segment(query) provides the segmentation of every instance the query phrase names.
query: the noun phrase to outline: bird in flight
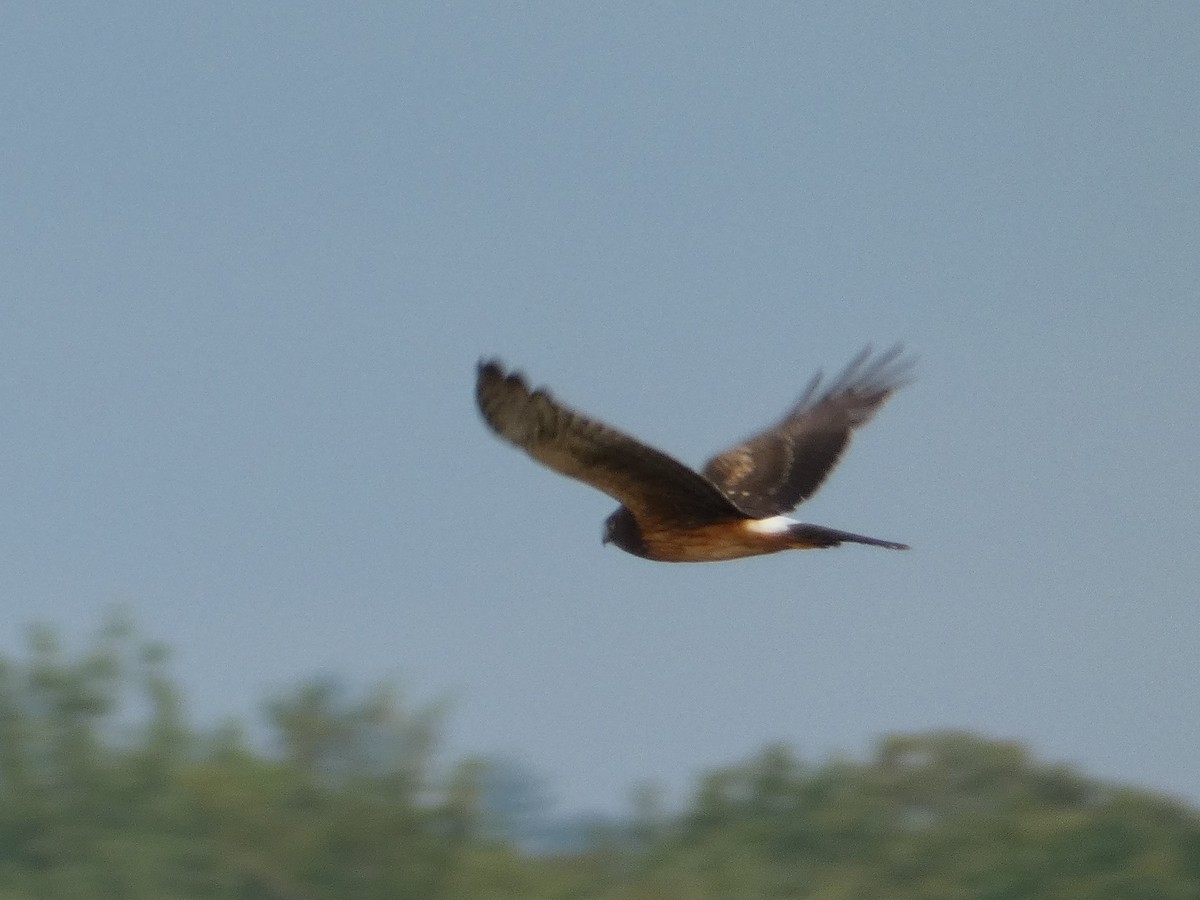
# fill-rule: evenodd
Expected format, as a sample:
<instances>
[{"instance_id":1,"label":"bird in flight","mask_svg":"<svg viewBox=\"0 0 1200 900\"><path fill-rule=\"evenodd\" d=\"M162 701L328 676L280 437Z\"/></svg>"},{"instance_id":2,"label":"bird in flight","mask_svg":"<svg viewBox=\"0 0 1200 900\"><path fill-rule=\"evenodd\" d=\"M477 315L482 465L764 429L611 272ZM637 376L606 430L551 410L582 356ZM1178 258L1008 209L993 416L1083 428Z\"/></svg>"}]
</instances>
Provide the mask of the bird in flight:
<instances>
[{"instance_id":1,"label":"bird in flight","mask_svg":"<svg viewBox=\"0 0 1200 900\"><path fill-rule=\"evenodd\" d=\"M622 504L606 520L603 540L637 556L656 561L687 562L729 560L793 549L829 548L847 542L904 550L907 545L797 521L784 515L814 494L835 466L854 435L908 379L912 364L898 345L876 356L868 346L827 386L818 372L794 406L774 425L714 457L699 472L624 433L565 406L544 389L531 390L521 373L507 372L496 359L479 362L475 399L485 421L495 433L549 468L597 488Z\"/></svg>"}]
</instances>

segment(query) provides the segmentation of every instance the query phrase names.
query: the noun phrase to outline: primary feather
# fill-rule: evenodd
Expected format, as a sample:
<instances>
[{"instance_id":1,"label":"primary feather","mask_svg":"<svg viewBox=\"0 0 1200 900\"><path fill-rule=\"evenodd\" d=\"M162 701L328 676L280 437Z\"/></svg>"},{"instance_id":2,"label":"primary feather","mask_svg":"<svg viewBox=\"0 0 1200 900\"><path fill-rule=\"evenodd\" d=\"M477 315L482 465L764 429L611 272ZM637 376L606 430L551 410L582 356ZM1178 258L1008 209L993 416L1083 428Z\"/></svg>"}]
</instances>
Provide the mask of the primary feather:
<instances>
[{"instance_id":1,"label":"primary feather","mask_svg":"<svg viewBox=\"0 0 1200 900\"><path fill-rule=\"evenodd\" d=\"M616 429L581 414L558 402L545 390L531 390L520 374L506 374L496 360L480 363L477 381L477 401L484 419L497 434L553 470L592 485L628 507L635 515L648 513L668 519L685 521L716 516L740 516L739 511L711 481L678 461Z\"/></svg>"},{"instance_id":2,"label":"primary feather","mask_svg":"<svg viewBox=\"0 0 1200 900\"><path fill-rule=\"evenodd\" d=\"M778 423L714 457L703 469L703 474L717 485L738 507L751 516L761 517L786 513L813 495L831 472L846 449L856 429L866 424L896 390L908 383L912 362L902 356L902 348L899 344L871 360L871 347L865 348L827 388L821 389L822 374L815 376L792 409Z\"/></svg>"}]
</instances>

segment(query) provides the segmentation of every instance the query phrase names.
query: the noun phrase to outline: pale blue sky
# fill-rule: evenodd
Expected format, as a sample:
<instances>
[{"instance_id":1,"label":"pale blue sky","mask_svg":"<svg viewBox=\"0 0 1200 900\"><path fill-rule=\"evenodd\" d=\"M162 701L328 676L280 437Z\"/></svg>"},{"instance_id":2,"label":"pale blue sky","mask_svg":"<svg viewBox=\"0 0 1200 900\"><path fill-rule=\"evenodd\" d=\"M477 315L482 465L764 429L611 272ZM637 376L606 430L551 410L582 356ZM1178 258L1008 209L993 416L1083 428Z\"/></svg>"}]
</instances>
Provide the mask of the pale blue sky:
<instances>
[{"instance_id":1,"label":"pale blue sky","mask_svg":"<svg viewBox=\"0 0 1200 900\"><path fill-rule=\"evenodd\" d=\"M658 778L677 792L697 773L784 739L806 757L862 752L886 732L957 726L1026 742L1041 756L1199 800L1200 494L1200 5L1088 4L6 4L0 15L0 546L4 649L16 650L24 623L47 620L80 642L114 602L127 603L144 632L168 642L195 721L254 714L266 694L321 672L360 686L394 677L418 700L452 697L446 753L505 753L531 764L566 809L620 809L633 781ZM907 555L857 547L707 566L655 566L599 544L608 498L543 470L484 431L471 402L475 360L497 353L566 400L695 463L780 414L817 368L839 368L865 344L902 340L920 357L918 380L892 401L801 518L913 544Z\"/></svg>"}]
</instances>

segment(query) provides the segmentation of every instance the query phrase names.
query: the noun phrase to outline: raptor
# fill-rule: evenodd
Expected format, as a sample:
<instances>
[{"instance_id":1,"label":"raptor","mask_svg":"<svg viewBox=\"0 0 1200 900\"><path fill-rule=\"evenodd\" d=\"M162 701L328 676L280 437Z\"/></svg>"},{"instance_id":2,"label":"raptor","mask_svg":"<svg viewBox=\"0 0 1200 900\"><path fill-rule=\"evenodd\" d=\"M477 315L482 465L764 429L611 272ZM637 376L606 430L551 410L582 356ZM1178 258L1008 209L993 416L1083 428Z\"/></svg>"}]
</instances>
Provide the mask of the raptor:
<instances>
[{"instance_id":1,"label":"raptor","mask_svg":"<svg viewBox=\"0 0 1200 900\"><path fill-rule=\"evenodd\" d=\"M909 549L904 544L797 521L785 515L814 494L841 458L856 430L866 424L894 392L909 381L912 364L898 345L876 356L868 346L827 386L818 372L792 408L774 425L712 458L699 472L639 440L561 404L546 389L531 389L521 374L507 371L498 360L481 361L477 369L476 400L485 422L498 435L549 468L597 488L622 504L605 522L604 541L645 559L672 562L729 560L793 549L828 548L847 542L893 549Z\"/></svg>"}]
</instances>

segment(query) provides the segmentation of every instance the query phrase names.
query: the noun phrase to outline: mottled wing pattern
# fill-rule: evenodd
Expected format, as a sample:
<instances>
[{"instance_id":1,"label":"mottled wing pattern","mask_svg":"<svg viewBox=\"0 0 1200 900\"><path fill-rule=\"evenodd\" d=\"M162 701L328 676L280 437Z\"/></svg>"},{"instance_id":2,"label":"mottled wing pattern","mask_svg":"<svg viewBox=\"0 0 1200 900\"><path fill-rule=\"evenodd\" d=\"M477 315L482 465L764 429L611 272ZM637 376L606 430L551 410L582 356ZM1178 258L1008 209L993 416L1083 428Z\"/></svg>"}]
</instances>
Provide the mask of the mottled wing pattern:
<instances>
[{"instance_id":1,"label":"mottled wing pattern","mask_svg":"<svg viewBox=\"0 0 1200 900\"><path fill-rule=\"evenodd\" d=\"M872 359L872 348L866 347L829 386L823 388L821 373L814 377L794 407L777 424L711 459L702 471L745 513L758 517L786 513L813 494L835 466L857 428L867 423L894 391L907 383L912 360L902 357L902 347L898 345Z\"/></svg>"},{"instance_id":2,"label":"mottled wing pattern","mask_svg":"<svg viewBox=\"0 0 1200 900\"><path fill-rule=\"evenodd\" d=\"M559 403L545 389L532 390L518 373L507 374L496 360L479 364L476 393L478 406L487 424L499 435L551 469L595 487L628 507L639 519L681 523L743 517L739 510L706 478L671 457L615 429L584 416Z\"/></svg>"}]
</instances>

